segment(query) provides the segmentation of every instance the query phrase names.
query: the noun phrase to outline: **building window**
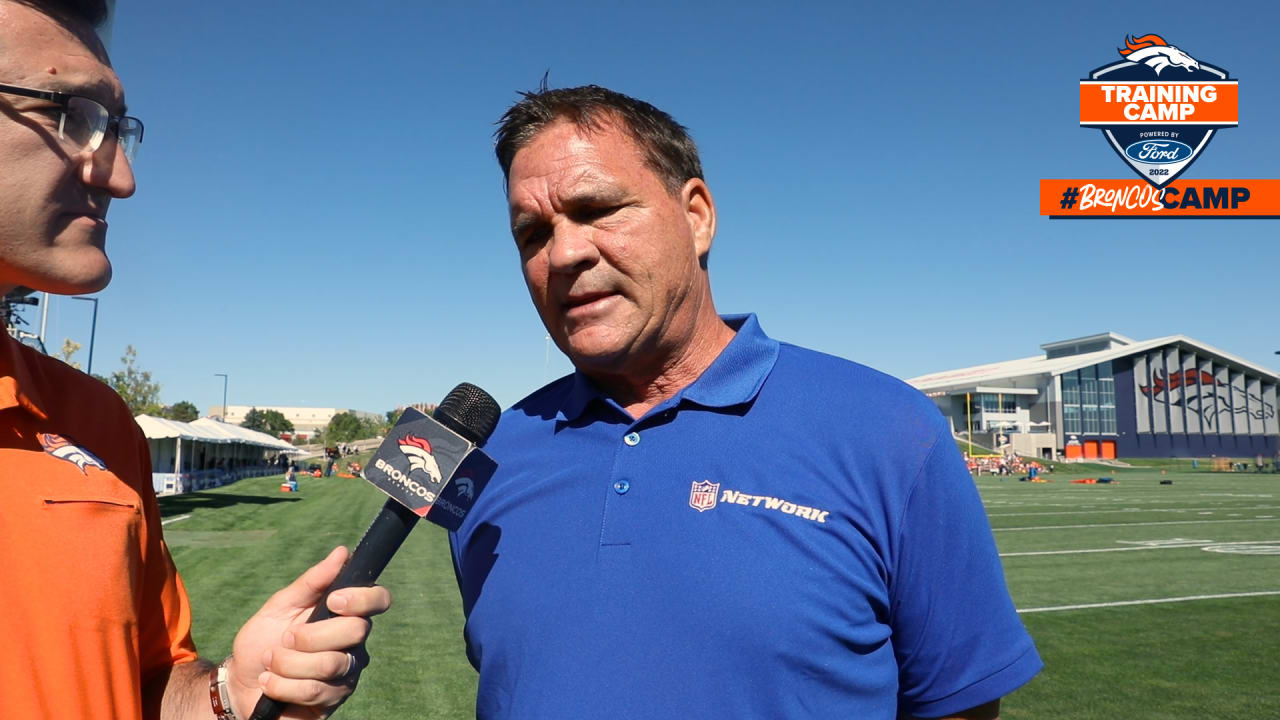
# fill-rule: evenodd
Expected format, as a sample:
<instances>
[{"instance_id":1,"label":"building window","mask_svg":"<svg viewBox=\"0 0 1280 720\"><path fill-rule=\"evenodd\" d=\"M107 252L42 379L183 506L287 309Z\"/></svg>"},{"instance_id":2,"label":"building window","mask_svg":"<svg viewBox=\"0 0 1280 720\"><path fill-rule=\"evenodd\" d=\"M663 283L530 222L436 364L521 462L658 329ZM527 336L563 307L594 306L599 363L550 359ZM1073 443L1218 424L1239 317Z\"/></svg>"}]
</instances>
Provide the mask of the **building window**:
<instances>
[{"instance_id":1,"label":"building window","mask_svg":"<svg viewBox=\"0 0 1280 720\"><path fill-rule=\"evenodd\" d=\"M1107 361L1099 364L1095 366L1098 380L1104 379L1113 380L1113 374L1111 362Z\"/></svg>"},{"instance_id":2,"label":"building window","mask_svg":"<svg viewBox=\"0 0 1280 720\"><path fill-rule=\"evenodd\" d=\"M1114 378L1098 378L1098 404L1101 406L1115 406Z\"/></svg>"},{"instance_id":3,"label":"building window","mask_svg":"<svg viewBox=\"0 0 1280 720\"><path fill-rule=\"evenodd\" d=\"M1099 409L1095 406L1083 406L1083 425L1085 434L1095 435L1100 433L1099 418Z\"/></svg>"},{"instance_id":4,"label":"building window","mask_svg":"<svg viewBox=\"0 0 1280 720\"><path fill-rule=\"evenodd\" d=\"M1117 434L1116 415L1115 407L1104 407L1099 408L1101 424L1101 434Z\"/></svg>"},{"instance_id":5,"label":"building window","mask_svg":"<svg viewBox=\"0 0 1280 720\"><path fill-rule=\"evenodd\" d=\"M1099 405L1114 405L1114 379L1110 362L1100 363L1097 367L1097 374L1099 394Z\"/></svg>"},{"instance_id":6,"label":"building window","mask_svg":"<svg viewBox=\"0 0 1280 720\"><path fill-rule=\"evenodd\" d=\"M1080 402L1079 383L1077 373L1073 371L1069 373L1065 373L1061 376L1063 392L1063 403L1068 406L1073 405L1078 405Z\"/></svg>"},{"instance_id":7,"label":"building window","mask_svg":"<svg viewBox=\"0 0 1280 720\"><path fill-rule=\"evenodd\" d=\"M1080 412L1080 408L1076 405L1063 405L1064 432L1070 434L1078 434L1082 433Z\"/></svg>"},{"instance_id":8,"label":"building window","mask_svg":"<svg viewBox=\"0 0 1280 720\"><path fill-rule=\"evenodd\" d=\"M1082 405L1089 406L1095 406L1098 404L1097 393L1098 384L1094 365L1080 370L1080 401Z\"/></svg>"},{"instance_id":9,"label":"building window","mask_svg":"<svg viewBox=\"0 0 1280 720\"><path fill-rule=\"evenodd\" d=\"M1100 423L1100 433L1105 434L1117 434L1116 421L1115 400L1114 379L1110 362L1105 362L1097 365L1098 399Z\"/></svg>"}]
</instances>

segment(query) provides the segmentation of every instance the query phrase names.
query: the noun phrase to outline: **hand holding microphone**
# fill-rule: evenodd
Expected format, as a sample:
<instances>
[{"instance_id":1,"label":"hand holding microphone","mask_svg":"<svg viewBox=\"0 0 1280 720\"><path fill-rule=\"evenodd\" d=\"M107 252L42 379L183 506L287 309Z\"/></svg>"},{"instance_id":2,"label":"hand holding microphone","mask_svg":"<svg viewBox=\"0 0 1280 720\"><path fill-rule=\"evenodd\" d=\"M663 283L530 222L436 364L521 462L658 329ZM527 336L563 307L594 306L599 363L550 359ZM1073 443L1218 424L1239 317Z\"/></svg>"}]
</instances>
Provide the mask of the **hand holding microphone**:
<instances>
[{"instance_id":1,"label":"hand holding microphone","mask_svg":"<svg viewBox=\"0 0 1280 720\"><path fill-rule=\"evenodd\" d=\"M286 707L288 700L305 703L296 718L324 717L350 693L365 659L347 649L363 653L362 644L370 626L366 617L386 609L379 596L365 592L341 593L342 588L371 587L419 519L424 517L449 529L456 529L496 466L480 449L496 427L501 408L486 392L464 382L453 389L430 417L411 408L404 412L365 469L365 478L390 496L344 566L338 550L272 598L237 635L234 655L259 653L267 670L279 670L294 680L269 671L256 678L239 677L243 669L233 673L227 684L240 694L262 692L248 720L275 720ZM283 649L269 649L245 636L254 624L252 638L273 637L268 647L279 641ZM304 625L300 619L309 605L315 605ZM324 620L323 628L309 625ZM333 606L345 617L335 617ZM361 607L343 606L354 601Z\"/></svg>"}]
</instances>

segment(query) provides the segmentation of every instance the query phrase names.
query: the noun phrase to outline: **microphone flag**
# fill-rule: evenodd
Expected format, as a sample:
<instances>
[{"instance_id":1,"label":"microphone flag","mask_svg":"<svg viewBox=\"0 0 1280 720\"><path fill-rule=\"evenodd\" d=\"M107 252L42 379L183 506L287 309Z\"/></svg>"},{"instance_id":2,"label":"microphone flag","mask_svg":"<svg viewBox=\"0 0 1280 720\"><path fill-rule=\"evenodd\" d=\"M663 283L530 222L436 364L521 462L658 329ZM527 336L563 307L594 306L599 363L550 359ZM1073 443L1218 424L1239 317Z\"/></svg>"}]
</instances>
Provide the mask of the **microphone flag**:
<instances>
[{"instance_id":1,"label":"microphone flag","mask_svg":"<svg viewBox=\"0 0 1280 720\"><path fill-rule=\"evenodd\" d=\"M412 408L406 408L397 424L391 429L364 471L365 479L418 516L450 530L456 530L496 468L496 463L472 442L430 416Z\"/></svg>"}]
</instances>

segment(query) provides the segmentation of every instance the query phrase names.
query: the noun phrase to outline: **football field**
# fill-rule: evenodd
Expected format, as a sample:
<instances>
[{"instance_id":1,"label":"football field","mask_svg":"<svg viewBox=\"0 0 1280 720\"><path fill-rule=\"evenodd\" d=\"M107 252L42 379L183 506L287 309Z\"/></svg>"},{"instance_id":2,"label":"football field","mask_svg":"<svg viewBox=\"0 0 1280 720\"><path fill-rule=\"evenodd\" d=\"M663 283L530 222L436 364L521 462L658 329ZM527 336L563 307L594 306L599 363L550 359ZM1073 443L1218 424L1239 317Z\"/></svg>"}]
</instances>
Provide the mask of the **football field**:
<instances>
[{"instance_id":1,"label":"football field","mask_svg":"<svg viewBox=\"0 0 1280 720\"><path fill-rule=\"evenodd\" d=\"M977 481L992 524L1012 596L1045 661L1043 673L1006 701L1004 718L1280 718L1280 524L1280 475L1268 474L1108 470L1116 484L1072 484L1081 473L1059 472L1043 485L985 477Z\"/></svg>"},{"instance_id":2,"label":"football field","mask_svg":"<svg viewBox=\"0 0 1280 720\"><path fill-rule=\"evenodd\" d=\"M1047 665L1033 682L1007 699L1001 716L1014 720L1081 718L1280 718L1280 475L1107 469L1115 484L1073 484L1070 479L1100 474L1093 468L1050 473L1050 482L1036 484L983 476L976 481L989 513L1013 598ZM193 600L195 640L203 655L218 660L228 652L235 629L270 595L337 544L354 546L384 497L360 479L302 477L300 494L280 493L278 477L246 480L220 489L160 499L166 536ZM464 657L460 606L443 530L424 523L413 533L380 580L393 591L394 608L375 622L369 650L373 659L356 695L336 716L375 720L473 718L475 674Z\"/></svg>"}]
</instances>

